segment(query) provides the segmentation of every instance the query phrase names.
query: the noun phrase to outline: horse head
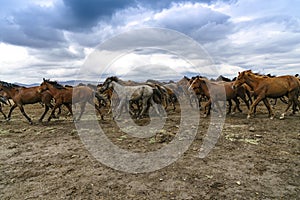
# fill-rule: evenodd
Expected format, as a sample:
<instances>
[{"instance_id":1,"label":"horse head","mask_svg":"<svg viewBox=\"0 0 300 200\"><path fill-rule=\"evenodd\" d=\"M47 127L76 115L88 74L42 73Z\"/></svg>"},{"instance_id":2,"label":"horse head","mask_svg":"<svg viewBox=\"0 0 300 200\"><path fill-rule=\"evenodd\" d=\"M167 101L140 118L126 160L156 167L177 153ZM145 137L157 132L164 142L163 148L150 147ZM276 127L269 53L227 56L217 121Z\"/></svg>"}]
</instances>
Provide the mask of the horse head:
<instances>
[{"instance_id":1,"label":"horse head","mask_svg":"<svg viewBox=\"0 0 300 200\"><path fill-rule=\"evenodd\" d=\"M194 90L199 89L203 87L203 84L206 84L205 80L202 78L198 77L193 80L191 78L190 83L191 81L189 88L187 89L191 92L192 91L196 91Z\"/></svg>"},{"instance_id":2,"label":"horse head","mask_svg":"<svg viewBox=\"0 0 300 200\"><path fill-rule=\"evenodd\" d=\"M49 89L48 86L47 81L50 81L46 79L44 78L43 77L43 81L40 85L38 89L39 94L40 93L44 92L44 91Z\"/></svg>"},{"instance_id":3,"label":"horse head","mask_svg":"<svg viewBox=\"0 0 300 200\"><path fill-rule=\"evenodd\" d=\"M118 82L119 80L117 77L113 76L112 77L108 77L104 82L102 85L102 88L101 86L100 91L101 93L107 90L112 87L112 84L111 84L114 80L114 82Z\"/></svg>"},{"instance_id":4,"label":"horse head","mask_svg":"<svg viewBox=\"0 0 300 200\"><path fill-rule=\"evenodd\" d=\"M250 70L245 70L247 71L239 72L238 71L238 75L232 86L233 89L235 89L239 87L246 82L245 77L247 74L248 73L252 73L252 71Z\"/></svg>"}]
</instances>

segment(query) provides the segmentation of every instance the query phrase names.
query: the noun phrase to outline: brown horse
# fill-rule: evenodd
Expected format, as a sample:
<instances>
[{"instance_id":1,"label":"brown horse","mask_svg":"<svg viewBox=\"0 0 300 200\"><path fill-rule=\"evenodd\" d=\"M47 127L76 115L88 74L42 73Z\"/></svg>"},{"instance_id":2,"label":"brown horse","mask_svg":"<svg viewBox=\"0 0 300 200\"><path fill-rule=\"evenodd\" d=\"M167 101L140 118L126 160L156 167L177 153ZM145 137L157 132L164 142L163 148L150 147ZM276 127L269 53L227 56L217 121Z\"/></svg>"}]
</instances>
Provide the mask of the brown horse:
<instances>
[{"instance_id":1,"label":"brown horse","mask_svg":"<svg viewBox=\"0 0 300 200\"><path fill-rule=\"evenodd\" d=\"M235 111L236 107L241 113L242 111L239 106L239 102L238 97L239 97L244 101L248 108L249 110L249 104L246 98L245 91L246 90L242 87L237 88L236 90L232 88L233 84L233 82L214 82L210 81L205 78L200 78L198 77L194 79L189 88L189 90L193 89L194 90L198 90L198 93L205 96L209 99L205 106L205 114L208 115L210 114L211 106L212 103L216 103L217 106L220 111L220 107L217 102L218 101L224 101L224 100L228 101L229 105L228 111L227 114L231 114L232 100L236 103L234 110ZM225 91L226 99L222 99L225 97L221 94L223 94Z\"/></svg>"},{"instance_id":2,"label":"brown horse","mask_svg":"<svg viewBox=\"0 0 300 200\"><path fill-rule=\"evenodd\" d=\"M170 103L171 103L173 107L173 111L177 110L176 109L177 96L175 92L175 89L177 89L175 86L177 86L177 85L173 83L174 84L169 84L161 85L160 88L162 88L163 93L165 96L165 108L166 110L169 104ZM174 89L172 89L173 87Z\"/></svg>"},{"instance_id":3,"label":"brown horse","mask_svg":"<svg viewBox=\"0 0 300 200\"><path fill-rule=\"evenodd\" d=\"M0 90L2 89L3 91L7 93L8 97L12 99L14 103L14 104L11 108L7 117L7 121L9 121L11 117L11 115L13 111L16 107L20 107L19 108L24 117L28 120L30 124L33 124L31 119L25 112L23 105L29 104L33 104L41 102L46 105L45 106L45 110L39 120L41 122L48 111L52 107L51 103L52 95L48 92L39 93L39 86L26 88L24 87L20 87L16 85L0 81Z\"/></svg>"},{"instance_id":4,"label":"brown horse","mask_svg":"<svg viewBox=\"0 0 300 200\"><path fill-rule=\"evenodd\" d=\"M284 96L288 96L288 104L286 109L281 115L280 119L284 119L286 113L290 107L293 103L300 108L300 104L298 99L300 88L299 82L296 77L287 75L285 76L271 77L258 75L254 74L250 69L245 71L241 72L240 71L237 79L232 87L238 87L245 83L252 88L254 97L256 98L252 104L249 111L247 118L250 118L251 114L253 114L255 108L260 101L263 101L269 112L270 119L274 119L274 115L273 111L267 98L279 98Z\"/></svg>"},{"instance_id":5,"label":"brown horse","mask_svg":"<svg viewBox=\"0 0 300 200\"><path fill-rule=\"evenodd\" d=\"M68 109L71 114L73 114L72 109L72 103L74 104L79 103L81 108L80 113L77 119L74 119L78 121L79 121L85 109L86 103L88 103L95 106L95 108L99 113L103 121L103 117L101 113L100 108L94 103L94 99L95 95L97 98L97 93L95 92L90 88L86 86L77 86L73 88L66 88L54 81L43 79L43 81L40 86L40 92L44 92L42 91L48 90L55 100L55 105L52 109L52 110L51 114L47 121L50 121L55 112L55 110L64 104Z\"/></svg>"}]
</instances>

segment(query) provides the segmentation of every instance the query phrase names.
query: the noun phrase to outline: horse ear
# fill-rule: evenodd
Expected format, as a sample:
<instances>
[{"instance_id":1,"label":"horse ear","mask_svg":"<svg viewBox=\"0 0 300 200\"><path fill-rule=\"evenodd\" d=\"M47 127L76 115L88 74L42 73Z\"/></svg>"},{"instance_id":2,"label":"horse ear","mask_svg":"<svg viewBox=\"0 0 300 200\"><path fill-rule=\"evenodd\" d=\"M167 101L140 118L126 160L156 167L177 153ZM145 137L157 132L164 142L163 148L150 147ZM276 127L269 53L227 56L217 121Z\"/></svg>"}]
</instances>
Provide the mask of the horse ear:
<instances>
[{"instance_id":1,"label":"horse ear","mask_svg":"<svg viewBox=\"0 0 300 200\"><path fill-rule=\"evenodd\" d=\"M240 75L240 72L237 73Z\"/></svg>"},{"instance_id":2,"label":"horse ear","mask_svg":"<svg viewBox=\"0 0 300 200\"><path fill-rule=\"evenodd\" d=\"M45 81L45 78L43 78L43 81Z\"/></svg>"}]
</instances>

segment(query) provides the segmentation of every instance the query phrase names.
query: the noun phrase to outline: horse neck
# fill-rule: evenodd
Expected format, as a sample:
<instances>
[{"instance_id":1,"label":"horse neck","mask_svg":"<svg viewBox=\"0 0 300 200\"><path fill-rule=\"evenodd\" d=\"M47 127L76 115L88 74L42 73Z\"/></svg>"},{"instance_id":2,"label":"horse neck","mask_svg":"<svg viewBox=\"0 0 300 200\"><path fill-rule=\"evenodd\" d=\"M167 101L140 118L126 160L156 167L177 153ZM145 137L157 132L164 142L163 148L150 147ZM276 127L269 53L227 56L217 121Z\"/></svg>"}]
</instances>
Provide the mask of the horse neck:
<instances>
[{"instance_id":1,"label":"horse neck","mask_svg":"<svg viewBox=\"0 0 300 200\"><path fill-rule=\"evenodd\" d=\"M253 77L245 76L244 75L245 83L251 87L251 89L254 89L258 87L259 83L259 79L261 79L260 77L252 76Z\"/></svg>"},{"instance_id":2,"label":"horse neck","mask_svg":"<svg viewBox=\"0 0 300 200\"><path fill-rule=\"evenodd\" d=\"M120 84L114 81L113 81L109 84L112 84L113 89L118 92L122 92L120 91L124 90L124 86L123 86Z\"/></svg>"},{"instance_id":3,"label":"horse neck","mask_svg":"<svg viewBox=\"0 0 300 200\"><path fill-rule=\"evenodd\" d=\"M200 86L202 89L205 95L208 97L210 96L209 89L210 88L215 85L217 84L213 83L209 82L211 81L206 80L205 83L201 83Z\"/></svg>"},{"instance_id":4,"label":"horse neck","mask_svg":"<svg viewBox=\"0 0 300 200\"><path fill-rule=\"evenodd\" d=\"M47 82L48 91L52 94L50 95L54 96L58 93L60 92L59 89L56 88L52 85L48 83Z\"/></svg>"}]
</instances>

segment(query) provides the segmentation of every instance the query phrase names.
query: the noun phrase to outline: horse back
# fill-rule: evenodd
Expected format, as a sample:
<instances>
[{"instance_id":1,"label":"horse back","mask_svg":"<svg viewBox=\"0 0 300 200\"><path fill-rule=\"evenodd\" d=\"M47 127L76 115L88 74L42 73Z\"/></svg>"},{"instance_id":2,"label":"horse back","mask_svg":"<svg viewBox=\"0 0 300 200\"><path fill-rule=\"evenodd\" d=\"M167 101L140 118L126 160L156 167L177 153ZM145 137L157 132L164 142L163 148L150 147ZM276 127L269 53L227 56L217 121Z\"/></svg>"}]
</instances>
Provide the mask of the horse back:
<instances>
[{"instance_id":1,"label":"horse back","mask_svg":"<svg viewBox=\"0 0 300 200\"><path fill-rule=\"evenodd\" d=\"M294 90L299 91L299 84L296 79L296 78L292 76L287 75L285 76L280 76L271 78L267 78L261 79L261 81L259 83L259 87L256 88L255 91L256 94L262 93L267 97L275 98L280 97L286 95L291 92L296 91Z\"/></svg>"},{"instance_id":2,"label":"horse back","mask_svg":"<svg viewBox=\"0 0 300 200\"><path fill-rule=\"evenodd\" d=\"M13 97L12 98L15 102L16 103L18 102L24 104L31 104L39 102L41 102L41 93L39 93L38 88L38 86L34 86L36 87L22 88L17 89L16 95Z\"/></svg>"},{"instance_id":3,"label":"horse back","mask_svg":"<svg viewBox=\"0 0 300 200\"><path fill-rule=\"evenodd\" d=\"M78 86L74 88L73 87L72 91L71 95L70 95L72 99L73 102L75 103L83 101L87 101L87 100L92 98L94 96L94 92L90 87L86 86Z\"/></svg>"}]
</instances>

